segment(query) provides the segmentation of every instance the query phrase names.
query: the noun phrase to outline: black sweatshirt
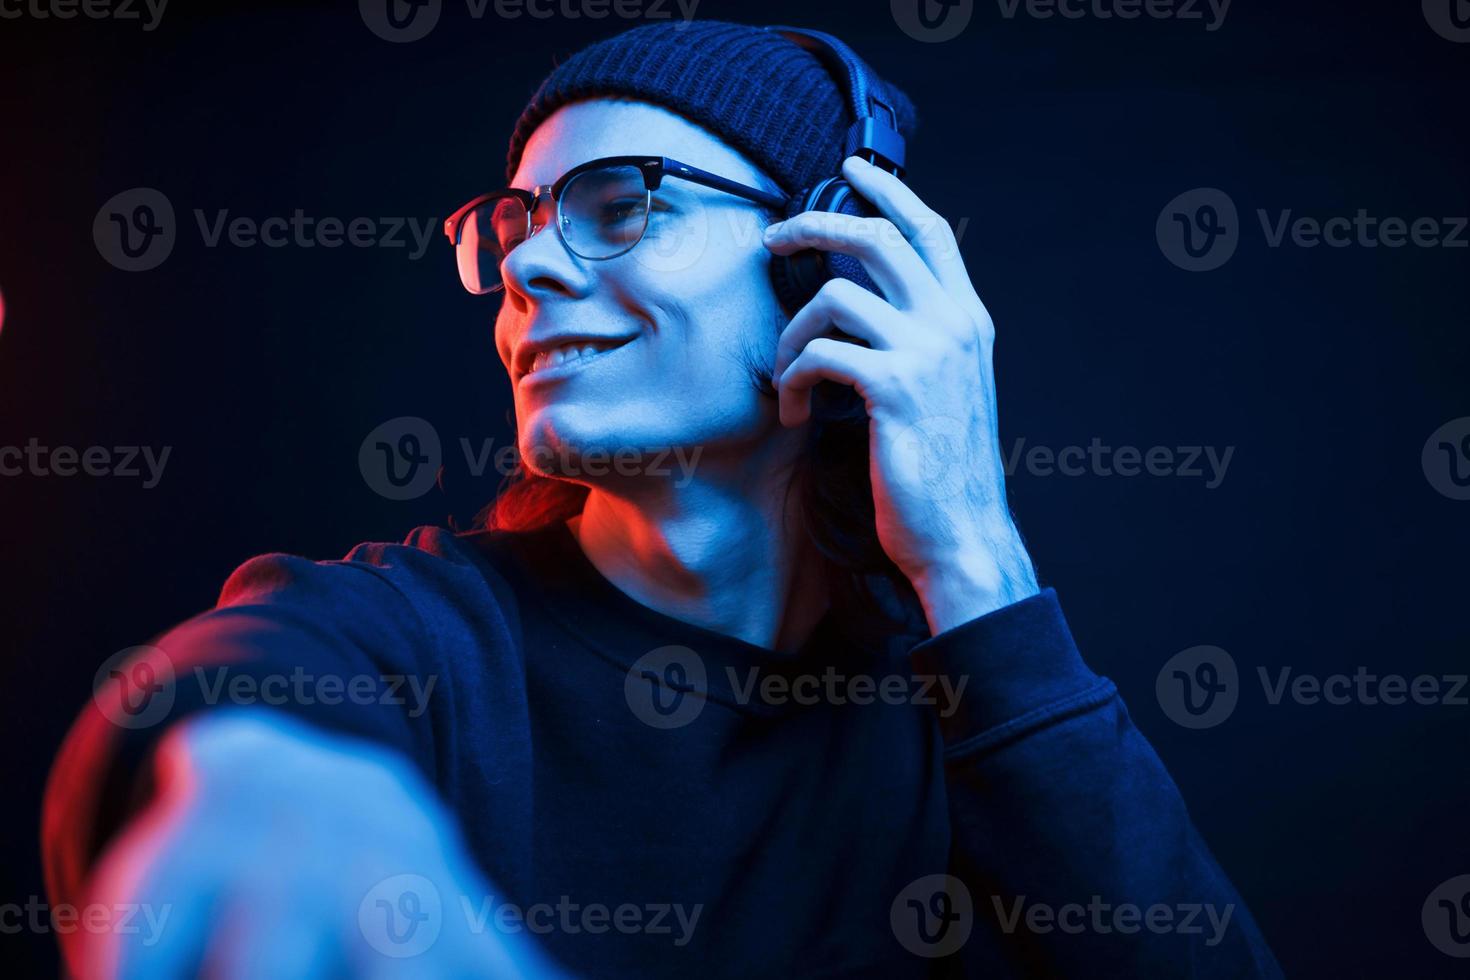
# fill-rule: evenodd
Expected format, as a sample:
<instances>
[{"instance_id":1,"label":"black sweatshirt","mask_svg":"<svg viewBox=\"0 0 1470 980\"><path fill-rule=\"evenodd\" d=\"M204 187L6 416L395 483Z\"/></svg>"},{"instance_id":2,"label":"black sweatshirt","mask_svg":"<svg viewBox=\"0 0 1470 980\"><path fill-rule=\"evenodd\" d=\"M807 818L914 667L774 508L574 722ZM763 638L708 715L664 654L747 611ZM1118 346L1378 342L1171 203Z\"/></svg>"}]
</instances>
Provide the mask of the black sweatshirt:
<instances>
[{"instance_id":1,"label":"black sweatshirt","mask_svg":"<svg viewBox=\"0 0 1470 980\"><path fill-rule=\"evenodd\" d=\"M1176 788L1108 682L1084 666L1051 589L913 646L876 636L864 649L841 639L829 613L800 651L774 652L649 610L599 574L564 525L524 535L418 528L403 545L361 544L340 562L267 554L243 564L225 584L218 605L155 640L173 674L146 705L146 727L109 723L100 697L83 712L58 760L48 803L47 870L55 901L75 900L91 861L148 790L147 752L170 722L211 704L268 703L330 730L364 737L402 752L427 776L456 815L493 894L444 900L445 914L481 915L488 928L522 929L575 973L606 977L983 976L1279 977L1279 969L1250 915L1193 827Z\"/></svg>"}]
</instances>

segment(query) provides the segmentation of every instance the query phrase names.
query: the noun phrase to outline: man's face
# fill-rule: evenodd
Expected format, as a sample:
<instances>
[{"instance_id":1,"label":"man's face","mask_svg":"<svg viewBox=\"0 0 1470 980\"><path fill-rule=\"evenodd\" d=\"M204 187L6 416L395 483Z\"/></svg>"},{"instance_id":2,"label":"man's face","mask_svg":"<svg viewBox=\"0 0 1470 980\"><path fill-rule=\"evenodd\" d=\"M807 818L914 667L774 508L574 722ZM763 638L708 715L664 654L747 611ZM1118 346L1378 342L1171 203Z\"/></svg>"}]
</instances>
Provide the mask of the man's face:
<instances>
[{"instance_id":1,"label":"man's face","mask_svg":"<svg viewBox=\"0 0 1470 980\"><path fill-rule=\"evenodd\" d=\"M700 447L709 455L759 440L777 426L774 403L758 396L747 365L771 365L782 316L768 277L770 255L760 240L768 216L746 200L674 178L664 179L642 240L629 252L611 259L589 260L570 253L558 234L544 198L536 215L537 233L514 248L501 267L506 290L495 328L496 345L513 383L520 451L532 470L551 476L581 474L575 462L589 452L606 453ZM667 156L749 185L774 188L752 163L705 131L662 108L639 102L600 100L564 106L536 129L525 150L512 186L528 189L552 183L571 168L592 159L620 155ZM558 362L560 355L527 374L526 344L560 337L597 338L600 346L619 345Z\"/></svg>"}]
</instances>

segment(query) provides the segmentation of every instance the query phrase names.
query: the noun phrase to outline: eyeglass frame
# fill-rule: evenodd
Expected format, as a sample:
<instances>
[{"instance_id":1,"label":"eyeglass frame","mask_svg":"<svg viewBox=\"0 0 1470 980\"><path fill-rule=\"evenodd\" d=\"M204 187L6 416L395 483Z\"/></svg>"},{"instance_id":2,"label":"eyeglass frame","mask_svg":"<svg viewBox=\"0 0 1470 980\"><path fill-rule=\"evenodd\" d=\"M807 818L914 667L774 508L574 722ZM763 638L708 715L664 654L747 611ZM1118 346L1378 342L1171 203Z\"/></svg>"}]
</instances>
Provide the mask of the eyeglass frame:
<instances>
[{"instance_id":1,"label":"eyeglass frame","mask_svg":"<svg viewBox=\"0 0 1470 980\"><path fill-rule=\"evenodd\" d=\"M651 206L652 193L660 188L664 177L673 176L739 197L774 210L784 211L791 199L789 195L773 193L729 179L667 157L621 155L594 159L578 165L565 173L550 185L539 185L531 190L510 187L476 196L445 219L444 230L453 248L459 248L465 222L471 213L491 201L508 198L519 199L526 213L526 236L517 245L535 235L534 212L542 196L549 196L556 207L555 221L559 238L572 254L590 261L602 261L626 254L641 242L647 231L647 214L638 238L625 248L611 255L594 257L582 255L567 239L562 227L561 200L566 186L577 176L592 170L623 166L633 166L641 171L645 183L646 206ZM504 289L503 279L484 294L498 292ZM506 258L514 250L514 246L506 251Z\"/></svg>"}]
</instances>

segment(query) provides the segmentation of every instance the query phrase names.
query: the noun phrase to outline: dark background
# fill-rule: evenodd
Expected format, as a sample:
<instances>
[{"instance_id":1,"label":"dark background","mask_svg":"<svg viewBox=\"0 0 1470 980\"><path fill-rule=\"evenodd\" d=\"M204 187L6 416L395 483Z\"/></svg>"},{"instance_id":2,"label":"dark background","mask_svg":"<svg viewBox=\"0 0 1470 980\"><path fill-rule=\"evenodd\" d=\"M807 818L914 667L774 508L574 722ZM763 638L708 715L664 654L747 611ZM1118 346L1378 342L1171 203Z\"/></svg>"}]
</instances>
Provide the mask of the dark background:
<instances>
[{"instance_id":1,"label":"dark background","mask_svg":"<svg viewBox=\"0 0 1470 980\"><path fill-rule=\"evenodd\" d=\"M1234 3L1218 31L1195 19L1038 19L982 1L959 38L929 45L906 35L882 0L800 4L702 0L698 17L823 27L839 34L914 97L924 119L911 158L913 187L951 220L969 218L962 243L974 280L995 317L1003 444L1236 447L1225 481L1211 491L1197 478L1014 475L1012 503L1046 582L1057 587L1089 663L1113 678L1179 784L1201 831L1248 900L1290 976L1463 976L1465 965L1427 942L1419 912L1432 888L1470 870L1470 707L1268 704L1255 668L1311 673L1464 674L1470 658L1466 562L1470 505L1436 492L1420 462L1421 447L1441 424L1470 414L1469 248L1269 248L1254 211L1440 218L1470 214L1466 103L1470 48L1432 32L1419 4ZM438 222L464 199L499 183L509 125L553 60L636 20L470 18L462 0L447 0L439 27L417 43L387 43L368 30L355 4L175 3L152 33L135 21L0 19L0 445L173 447L158 487L119 477L0 476L0 652L6 801L0 903L41 893L37 817L46 770L102 659L211 604L229 570L251 555L280 549L326 559L472 507L495 487L455 472L459 438L508 440L509 391L491 343L493 304L461 291ZM251 216L411 217L436 226L428 254L414 262L405 248L205 248L192 209ZM373 427L400 415L429 419L444 441L452 492L397 503L374 493L358 466L358 447ZM1169 656L1201 643L1229 650L1243 675L1239 707L1223 725L1195 732L1172 723L1155 697L1154 679ZM91 229L103 201L139 185L162 190L178 213L178 243L158 269L128 274L102 260ZM1154 224L1169 199L1197 186L1222 188L1240 209L1239 250L1217 271L1188 273L1166 260ZM11 975L54 973L52 936L0 935Z\"/></svg>"}]
</instances>

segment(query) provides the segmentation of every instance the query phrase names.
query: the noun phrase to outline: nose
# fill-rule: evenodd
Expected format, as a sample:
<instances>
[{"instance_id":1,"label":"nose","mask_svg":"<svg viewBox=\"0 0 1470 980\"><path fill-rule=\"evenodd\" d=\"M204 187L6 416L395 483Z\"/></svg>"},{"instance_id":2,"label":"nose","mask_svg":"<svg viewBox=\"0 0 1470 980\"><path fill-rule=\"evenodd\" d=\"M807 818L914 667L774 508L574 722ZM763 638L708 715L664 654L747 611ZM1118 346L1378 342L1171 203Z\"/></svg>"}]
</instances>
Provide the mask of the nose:
<instances>
[{"instance_id":1,"label":"nose","mask_svg":"<svg viewBox=\"0 0 1470 980\"><path fill-rule=\"evenodd\" d=\"M575 298L587 294L591 278L583 261L569 251L558 228L549 228L560 219L548 187L539 187L535 189L536 199L532 213L530 235L508 253L501 266L502 280L505 286L506 302L519 311L526 311L532 304L557 297Z\"/></svg>"}]
</instances>

